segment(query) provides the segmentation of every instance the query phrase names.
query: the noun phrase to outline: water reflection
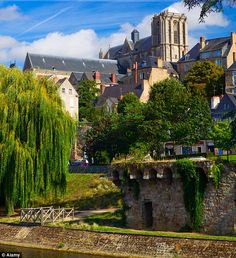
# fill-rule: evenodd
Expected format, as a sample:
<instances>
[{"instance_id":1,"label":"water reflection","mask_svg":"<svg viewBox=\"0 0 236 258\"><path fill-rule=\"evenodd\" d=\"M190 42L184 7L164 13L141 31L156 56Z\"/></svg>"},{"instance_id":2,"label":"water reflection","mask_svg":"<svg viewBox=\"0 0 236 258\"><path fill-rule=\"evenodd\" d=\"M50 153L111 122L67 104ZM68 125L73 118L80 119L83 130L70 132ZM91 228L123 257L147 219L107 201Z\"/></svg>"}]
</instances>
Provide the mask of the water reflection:
<instances>
[{"instance_id":1,"label":"water reflection","mask_svg":"<svg viewBox=\"0 0 236 258\"><path fill-rule=\"evenodd\" d=\"M0 245L0 252L4 252L7 253L7 252L12 253L21 253L21 258L101 258L101 256L87 255L74 253L68 252L63 252L47 250L37 249L21 247L11 246L4 245ZM7 257L6 253L5 256L6 257ZM4 255L2 256L3 258L4 256ZM8 257L12 257L10 256L9 256ZM0 256L1 257L1 253Z\"/></svg>"}]
</instances>

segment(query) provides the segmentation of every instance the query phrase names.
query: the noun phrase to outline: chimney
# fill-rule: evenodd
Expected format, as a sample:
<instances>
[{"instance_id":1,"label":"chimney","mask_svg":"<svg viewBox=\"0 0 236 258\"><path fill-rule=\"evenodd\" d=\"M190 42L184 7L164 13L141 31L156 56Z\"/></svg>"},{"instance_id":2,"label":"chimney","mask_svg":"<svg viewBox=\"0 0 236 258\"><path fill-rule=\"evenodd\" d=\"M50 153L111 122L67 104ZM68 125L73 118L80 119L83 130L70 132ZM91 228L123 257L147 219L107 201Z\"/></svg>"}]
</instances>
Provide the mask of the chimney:
<instances>
[{"instance_id":1,"label":"chimney","mask_svg":"<svg viewBox=\"0 0 236 258\"><path fill-rule=\"evenodd\" d=\"M233 32L231 32L231 45L235 45L236 43L236 34Z\"/></svg>"},{"instance_id":2,"label":"chimney","mask_svg":"<svg viewBox=\"0 0 236 258\"><path fill-rule=\"evenodd\" d=\"M116 83L117 82L116 79L116 74L114 73L111 74L111 79L112 83Z\"/></svg>"},{"instance_id":3,"label":"chimney","mask_svg":"<svg viewBox=\"0 0 236 258\"><path fill-rule=\"evenodd\" d=\"M138 65L136 61L133 65L134 77L135 86L138 82Z\"/></svg>"},{"instance_id":4,"label":"chimney","mask_svg":"<svg viewBox=\"0 0 236 258\"><path fill-rule=\"evenodd\" d=\"M100 72L96 71L95 70L94 77L94 78L96 82L100 82Z\"/></svg>"},{"instance_id":5,"label":"chimney","mask_svg":"<svg viewBox=\"0 0 236 258\"><path fill-rule=\"evenodd\" d=\"M138 30L134 29L131 33L131 38L134 44L138 41L139 41L139 34Z\"/></svg>"},{"instance_id":6,"label":"chimney","mask_svg":"<svg viewBox=\"0 0 236 258\"><path fill-rule=\"evenodd\" d=\"M163 68L163 60L159 57L157 57L156 61L157 65L157 68Z\"/></svg>"},{"instance_id":7,"label":"chimney","mask_svg":"<svg viewBox=\"0 0 236 258\"><path fill-rule=\"evenodd\" d=\"M202 36L200 38L200 44L202 50L205 46L205 38L206 37Z\"/></svg>"},{"instance_id":8,"label":"chimney","mask_svg":"<svg viewBox=\"0 0 236 258\"><path fill-rule=\"evenodd\" d=\"M220 102L220 97L218 96L213 96L211 99L211 109L216 109L217 106Z\"/></svg>"},{"instance_id":9,"label":"chimney","mask_svg":"<svg viewBox=\"0 0 236 258\"><path fill-rule=\"evenodd\" d=\"M100 95L102 95L104 93L106 86L103 84L101 84L100 87Z\"/></svg>"}]
</instances>

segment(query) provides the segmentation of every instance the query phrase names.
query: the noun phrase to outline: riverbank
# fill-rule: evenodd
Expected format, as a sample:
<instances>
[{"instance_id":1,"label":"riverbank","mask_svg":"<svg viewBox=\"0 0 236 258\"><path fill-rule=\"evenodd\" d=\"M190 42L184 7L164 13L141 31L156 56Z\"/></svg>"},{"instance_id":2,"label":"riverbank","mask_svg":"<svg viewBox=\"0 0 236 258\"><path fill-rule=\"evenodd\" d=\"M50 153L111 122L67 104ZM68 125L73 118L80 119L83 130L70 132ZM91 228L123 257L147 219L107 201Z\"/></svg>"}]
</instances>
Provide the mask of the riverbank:
<instances>
[{"instance_id":1,"label":"riverbank","mask_svg":"<svg viewBox=\"0 0 236 258\"><path fill-rule=\"evenodd\" d=\"M138 235L115 233L110 233L86 231L55 227L47 227L35 226L25 227L20 225L16 225L0 223L0 244L4 244L36 248L76 252L86 254L91 254L114 257L137 257L135 258L147 257L151 258L158 257L180 257L203 258L218 257L222 258L235 257L236 249L236 241L205 240L189 239Z\"/></svg>"}]
</instances>

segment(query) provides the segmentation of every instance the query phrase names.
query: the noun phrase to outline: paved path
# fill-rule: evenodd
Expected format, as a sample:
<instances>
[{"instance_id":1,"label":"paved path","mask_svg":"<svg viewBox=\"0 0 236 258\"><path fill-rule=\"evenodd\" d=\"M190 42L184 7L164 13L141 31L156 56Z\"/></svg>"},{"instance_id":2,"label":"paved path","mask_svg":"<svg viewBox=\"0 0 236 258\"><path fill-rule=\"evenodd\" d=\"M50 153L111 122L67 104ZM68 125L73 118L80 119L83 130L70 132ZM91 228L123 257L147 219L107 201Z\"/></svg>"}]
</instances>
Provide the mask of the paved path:
<instances>
[{"instance_id":1,"label":"paved path","mask_svg":"<svg viewBox=\"0 0 236 258\"><path fill-rule=\"evenodd\" d=\"M97 214L103 214L109 212L114 212L118 209L116 208L109 208L107 209L92 210L76 211L75 212L75 219L82 219L89 216Z\"/></svg>"}]
</instances>

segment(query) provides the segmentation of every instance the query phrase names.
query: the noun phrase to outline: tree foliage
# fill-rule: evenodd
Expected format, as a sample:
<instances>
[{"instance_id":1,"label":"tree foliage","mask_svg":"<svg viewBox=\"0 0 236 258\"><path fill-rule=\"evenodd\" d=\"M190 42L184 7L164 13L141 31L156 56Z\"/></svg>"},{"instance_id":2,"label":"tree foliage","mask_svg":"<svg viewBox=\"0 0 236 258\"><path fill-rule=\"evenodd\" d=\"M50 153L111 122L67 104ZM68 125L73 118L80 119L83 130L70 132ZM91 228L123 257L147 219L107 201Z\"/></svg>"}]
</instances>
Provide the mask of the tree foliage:
<instances>
[{"instance_id":1,"label":"tree foliage","mask_svg":"<svg viewBox=\"0 0 236 258\"><path fill-rule=\"evenodd\" d=\"M0 193L1 199L9 214L13 212L14 206L26 207L29 203L31 198L34 194L46 194L53 189L55 193L65 190L66 184L66 174L68 161L75 130L75 123L68 113L62 108L62 104L55 85L50 81L46 79L36 79L34 75L30 73L23 73L15 69L8 69L4 67L0 67L0 164Z\"/></svg>"},{"instance_id":2,"label":"tree foliage","mask_svg":"<svg viewBox=\"0 0 236 258\"><path fill-rule=\"evenodd\" d=\"M149 136L149 141L153 140L154 144L152 145L156 145L155 141L163 142L168 141L173 141L179 144L185 144L192 145L201 139L205 139L207 136L209 128L211 125L211 121L210 110L207 102L203 97L198 94L194 94L181 83L174 79L167 79L154 85L150 94L150 98L147 105L146 114L146 124L149 127L143 129Z\"/></svg>"},{"instance_id":3,"label":"tree foliage","mask_svg":"<svg viewBox=\"0 0 236 258\"><path fill-rule=\"evenodd\" d=\"M104 159L104 155L106 154L110 161L117 155L123 154L126 155L130 152L130 150L140 137L139 126L142 122L144 118L142 109L142 105L137 97L133 93L128 93L120 102L118 106L118 113L106 114L98 119L94 121L93 125L90 131L88 132L86 141L87 151L90 157L95 158L95 163L100 163L100 158Z\"/></svg>"},{"instance_id":4,"label":"tree foliage","mask_svg":"<svg viewBox=\"0 0 236 258\"><path fill-rule=\"evenodd\" d=\"M80 82L78 87L79 95L79 117L80 121L85 120L89 121L90 122L94 120L97 114L97 110L95 109L95 105L94 105L96 97L99 92L99 90L95 81L91 81L87 80L86 81L82 81Z\"/></svg>"},{"instance_id":5,"label":"tree foliage","mask_svg":"<svg viewBox=\"0 0 236 258\"><path fill-rule=\"evenodd\" d=\"M224 69L221 67L210 61L199 61L194 64L194 66L189 71L186 76L184 80L185 83L194 91L199 91L202 95L207 97L209 99L213 96L221 95L224 94Z\"/></svg>"},{"instance_id":6,"label":"tree foliage","mask_svg":"<svg viewBox=\"0 0 236 258\"><path fill-rule=\"evenodd\" d=\"M97 157L101 156L98 152L106 153L111 161L117 155L127 155L129 154L141 157L149 152L157 159L163 152L163 142L169 141L173 141L179 144L183 144L190 145L195 143L201 139L206 139L211 123L210 109L206 100L200 94L194 94L178 81L174 79L168 79L154 85L150 93L150 98L147 104L142 104L135 95L130 93L126 95L120 102L117 109L119 113L114 113L106 115L95 121L91 129L87 135L86 145L89 156Z\"/></svg>"},{"instance_id":7,"label":"tree foliage","mask_svg":"<svg viewBox=\"0 0 236 258\"><path fill-rule=\"evenodd\" d=\"M190 9L195 8L193 7L199 6L201 7L201 11L199 19L201 20L199 21L204 21L204 19L209 13L214 12L222 12L223 10L223 3L225 3L227 5L235 5L236 1L236 0L184 0L185 5Z\"/></svg>"}]
</instances>

